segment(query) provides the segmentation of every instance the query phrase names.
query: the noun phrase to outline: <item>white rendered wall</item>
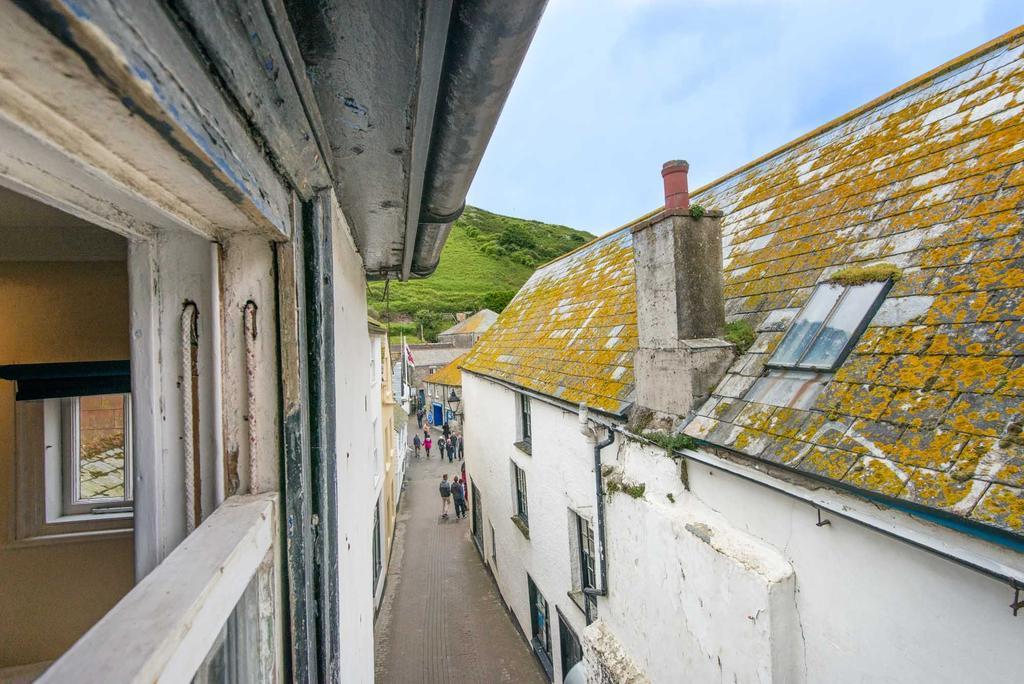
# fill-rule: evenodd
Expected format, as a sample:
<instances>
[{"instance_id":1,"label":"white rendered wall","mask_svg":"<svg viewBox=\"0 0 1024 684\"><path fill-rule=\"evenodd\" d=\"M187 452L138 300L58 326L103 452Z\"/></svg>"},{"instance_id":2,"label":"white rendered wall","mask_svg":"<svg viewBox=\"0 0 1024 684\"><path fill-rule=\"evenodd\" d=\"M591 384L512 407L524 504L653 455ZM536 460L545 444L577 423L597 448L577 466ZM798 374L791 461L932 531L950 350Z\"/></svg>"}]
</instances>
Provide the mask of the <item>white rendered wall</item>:
<instances>
[{"instance_id":1,"label":"white rendered wall","mask_svg":"<svg viewBox=\"0 0 1024 684\"><path fill-rule=\"evenodd\" d=\"M531 635L531 624L527 572L548 602L553 665L556 683L562 679L557 606L582 642L585 619L583 612L568 595L572 585L569 546L569 508L594 522L593 453L576 427L576 415L537 401L531 403L533 435L532 456L516 448L516 393L464 371L463 376L463 400L467 416L464 427L467 474L479 490L483 504L484 549L486 562L491 563L491 524L496 538L497 568L492 567L502 595L516 617L523 633ZM510 461L514 461L527 472L530 540L510 520L515 510Z\"/></svg>"},{"instance_id":2,"label":"white rendered wall","mask_svg":"<svg viewBox=\"0 0 1024 684\"><path fill-rule=\"evenodd\" d=\"M1010 612L1011 590L996 581L834 515L829 526L818 527L814 508L731 474L689 462L690 493L683 489L675 465L661 449L633 444L613 450L628 479L647 484L642 504L623 494L613 495L608 515L611 597L598 603L603 621L653 682L676 682L680 672L694 672L696 681L718 677L718 658L725 673L759 672L758 680L824 682L900 681L1015 681L1024 667L1024 623ZM722 608L742 605L742 584L723 572L721 555L679 523L703 508L714 509L701 514L716 532L711 539L740 535L762 540L766 549L774 549L795 570L794 603L772 602L765 611L738 615ZM751 630L760 628L766 615L771 619L766 633L748 633L739 626L748 619ZM946 537L955 540L959 533L946 530Z\"/></svg>"},{"instance_id":3,"label":"white rendered wall","mask_svg":"<svg viewBox=\"0 0 1024 684\"><path fill-rule=\"evenodd\" d=\"M726 472L689 463L689 492L683 486L675 463L658 448L623 442L620 435L603 460L620 468L627 480L647 485L642 499L614 493L606 510L610 597L599 599L598 616L629 657L652 682L706 681L845 682L882 681L1017 681L1024 668L1024 617L1014 617L1008 606L1014 595L1008 586L837 516L820 528L813 507ZM490 562L490 521L497 537L497 581L525 633L531 631L525 572L529 572L551 606L555 680L560 682L556 603L582 638L583 615L565 595L570 585L566 506L592 501L592 449L578 432L576 415L534 400L532 457L515 449L515 393L470 373L463 373L468 469L483 498L485 559ZM510 521L513 504L508 462L510 457L528 471L531 540L527 541ZM941 528L940 533L955 543L961 534Z\"/></svg>"},{"instance_id":4,"label":"white rendered wall","mask_svg":"<svg viewBox=\"0 0 1024 684\"><path fill-rule=\"evenodd\" d=\"M333 243L335 342L335 380L338 475L339 541L341 666L347 682L372 682L374 677L373 646L372 546L373 510L376 500L371 430L372 422L371 411L380 409L380 397L370 398L370 341L368 332L363 265L351 239L349 228L336 204L333 208L334 222Z\"/></svg>"}]
</instances>

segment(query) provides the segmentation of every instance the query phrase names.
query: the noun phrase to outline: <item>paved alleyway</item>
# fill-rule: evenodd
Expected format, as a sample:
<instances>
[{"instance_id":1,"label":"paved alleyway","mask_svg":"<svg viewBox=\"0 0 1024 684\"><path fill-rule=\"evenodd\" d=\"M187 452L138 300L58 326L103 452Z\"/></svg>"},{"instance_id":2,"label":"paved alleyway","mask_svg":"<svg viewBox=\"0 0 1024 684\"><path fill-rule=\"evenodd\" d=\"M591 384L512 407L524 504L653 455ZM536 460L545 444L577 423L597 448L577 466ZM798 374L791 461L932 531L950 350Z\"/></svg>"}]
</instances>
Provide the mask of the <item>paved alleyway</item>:
<instances>
[{"instance_id":1,"label":"paved alleyway","mask_svg":"<svg viewBox=\"0 0 1024 684\"><path fill-rule=\"evenodd\" d=\"M384 684L452 683L471 684L548 682L537 661L513 625L470 537L470 518L441 520L438 487L442 472L456 473L461 463L440 463L436 451L430 460L410 458L406 489L401 500L392 560L389 567L385 594L376 625L376 682Z\"/></svg>"}]
</instances>

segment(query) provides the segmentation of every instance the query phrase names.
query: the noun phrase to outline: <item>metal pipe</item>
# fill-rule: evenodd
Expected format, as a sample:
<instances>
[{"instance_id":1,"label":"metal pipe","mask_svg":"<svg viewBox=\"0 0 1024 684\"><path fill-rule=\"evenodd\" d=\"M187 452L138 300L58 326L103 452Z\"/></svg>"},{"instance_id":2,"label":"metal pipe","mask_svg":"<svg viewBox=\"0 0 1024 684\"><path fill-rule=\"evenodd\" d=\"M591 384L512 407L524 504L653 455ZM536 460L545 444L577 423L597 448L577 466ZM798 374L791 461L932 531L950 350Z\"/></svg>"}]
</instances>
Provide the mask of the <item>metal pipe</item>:
<instances>
[{"instance_id":1,"label":"metal pipe","mask_svg":"<svg viewBox=\"0 0 1024 684\"><path fill-rule=\"evenodd\" d=\"M607 436L604 440L596 442L594 448L594 459L595 489L597 504L597 513L598 563L600 570L600 578L599 587L591 588L584 588L584 593L591 596L607 596L608 592L607 577L607 563L605 549L606 536L605 527L605 518L603 481L602 474L601 451L615 441L615 431L611 429L606 429Z\"/></svg>"},{"instance_id":2,"label":"metal pipe","mask_svg":"<svg viewBox=\"0 0 1024 684\"><path fill-rule=\"evenodd\" d=\"M442 79L431 139L412 268L414 275L425 276L433 272L439 262L441 250L455 220L461 215L469 188L536 30L546 5L546 0L475 0L471 2L462 0L453 9L445 53Z\"/></svg>"}]
</instances>

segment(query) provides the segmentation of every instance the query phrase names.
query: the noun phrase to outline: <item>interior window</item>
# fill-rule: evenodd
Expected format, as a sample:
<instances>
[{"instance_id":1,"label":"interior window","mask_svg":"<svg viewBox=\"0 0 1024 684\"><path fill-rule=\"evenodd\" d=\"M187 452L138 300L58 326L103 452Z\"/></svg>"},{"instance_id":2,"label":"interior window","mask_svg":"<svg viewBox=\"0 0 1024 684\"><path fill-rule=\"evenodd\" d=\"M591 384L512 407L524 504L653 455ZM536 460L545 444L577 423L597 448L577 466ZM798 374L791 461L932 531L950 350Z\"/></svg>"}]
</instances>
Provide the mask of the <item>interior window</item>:
<instances>
[{"instance_id":1,"label":"interior window","mask_svg":"<svg viewBox=\"0 0 1024 684\"><path fill-rule=\"evenodd\" d=\"M832 283L826 283L818 286L803 309L794 321L770 361L771 366L813 370L832 370L840 365L870 320L890 286L890 280L849 286Z\"/></svg>"},{"instance_id":2,"label":"interior window","mask_svg":"<svg viewBox=\"0 0 1024 684\"><path fill-rule=\"evenodd\" d=\"M132 487L130 440L130 406L128 393L61 398L61 443L63 516L131 511Z\"/></svg>"}]
</instances>

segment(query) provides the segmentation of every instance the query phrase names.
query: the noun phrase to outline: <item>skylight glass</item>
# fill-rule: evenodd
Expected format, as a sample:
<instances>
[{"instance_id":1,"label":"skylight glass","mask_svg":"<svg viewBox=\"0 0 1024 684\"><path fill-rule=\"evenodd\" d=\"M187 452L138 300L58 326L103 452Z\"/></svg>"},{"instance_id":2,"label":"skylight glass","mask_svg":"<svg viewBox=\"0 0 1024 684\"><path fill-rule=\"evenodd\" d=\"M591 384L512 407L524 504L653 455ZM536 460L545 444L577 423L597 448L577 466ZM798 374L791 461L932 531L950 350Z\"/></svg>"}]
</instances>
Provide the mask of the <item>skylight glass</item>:
<instances>
[{"instance_id":1,"label":"skylight glass","mask_svg":"<svg viewBox=\"0 0 1024 684\"><path fill-rule=\"evenodd\" d=\"M847 286L831 283L819 285L792 325L770 361L770 365L815 370L832 370L840 364L869 321L889 286L889 281Z\"/></svg>"}]
</instances>

